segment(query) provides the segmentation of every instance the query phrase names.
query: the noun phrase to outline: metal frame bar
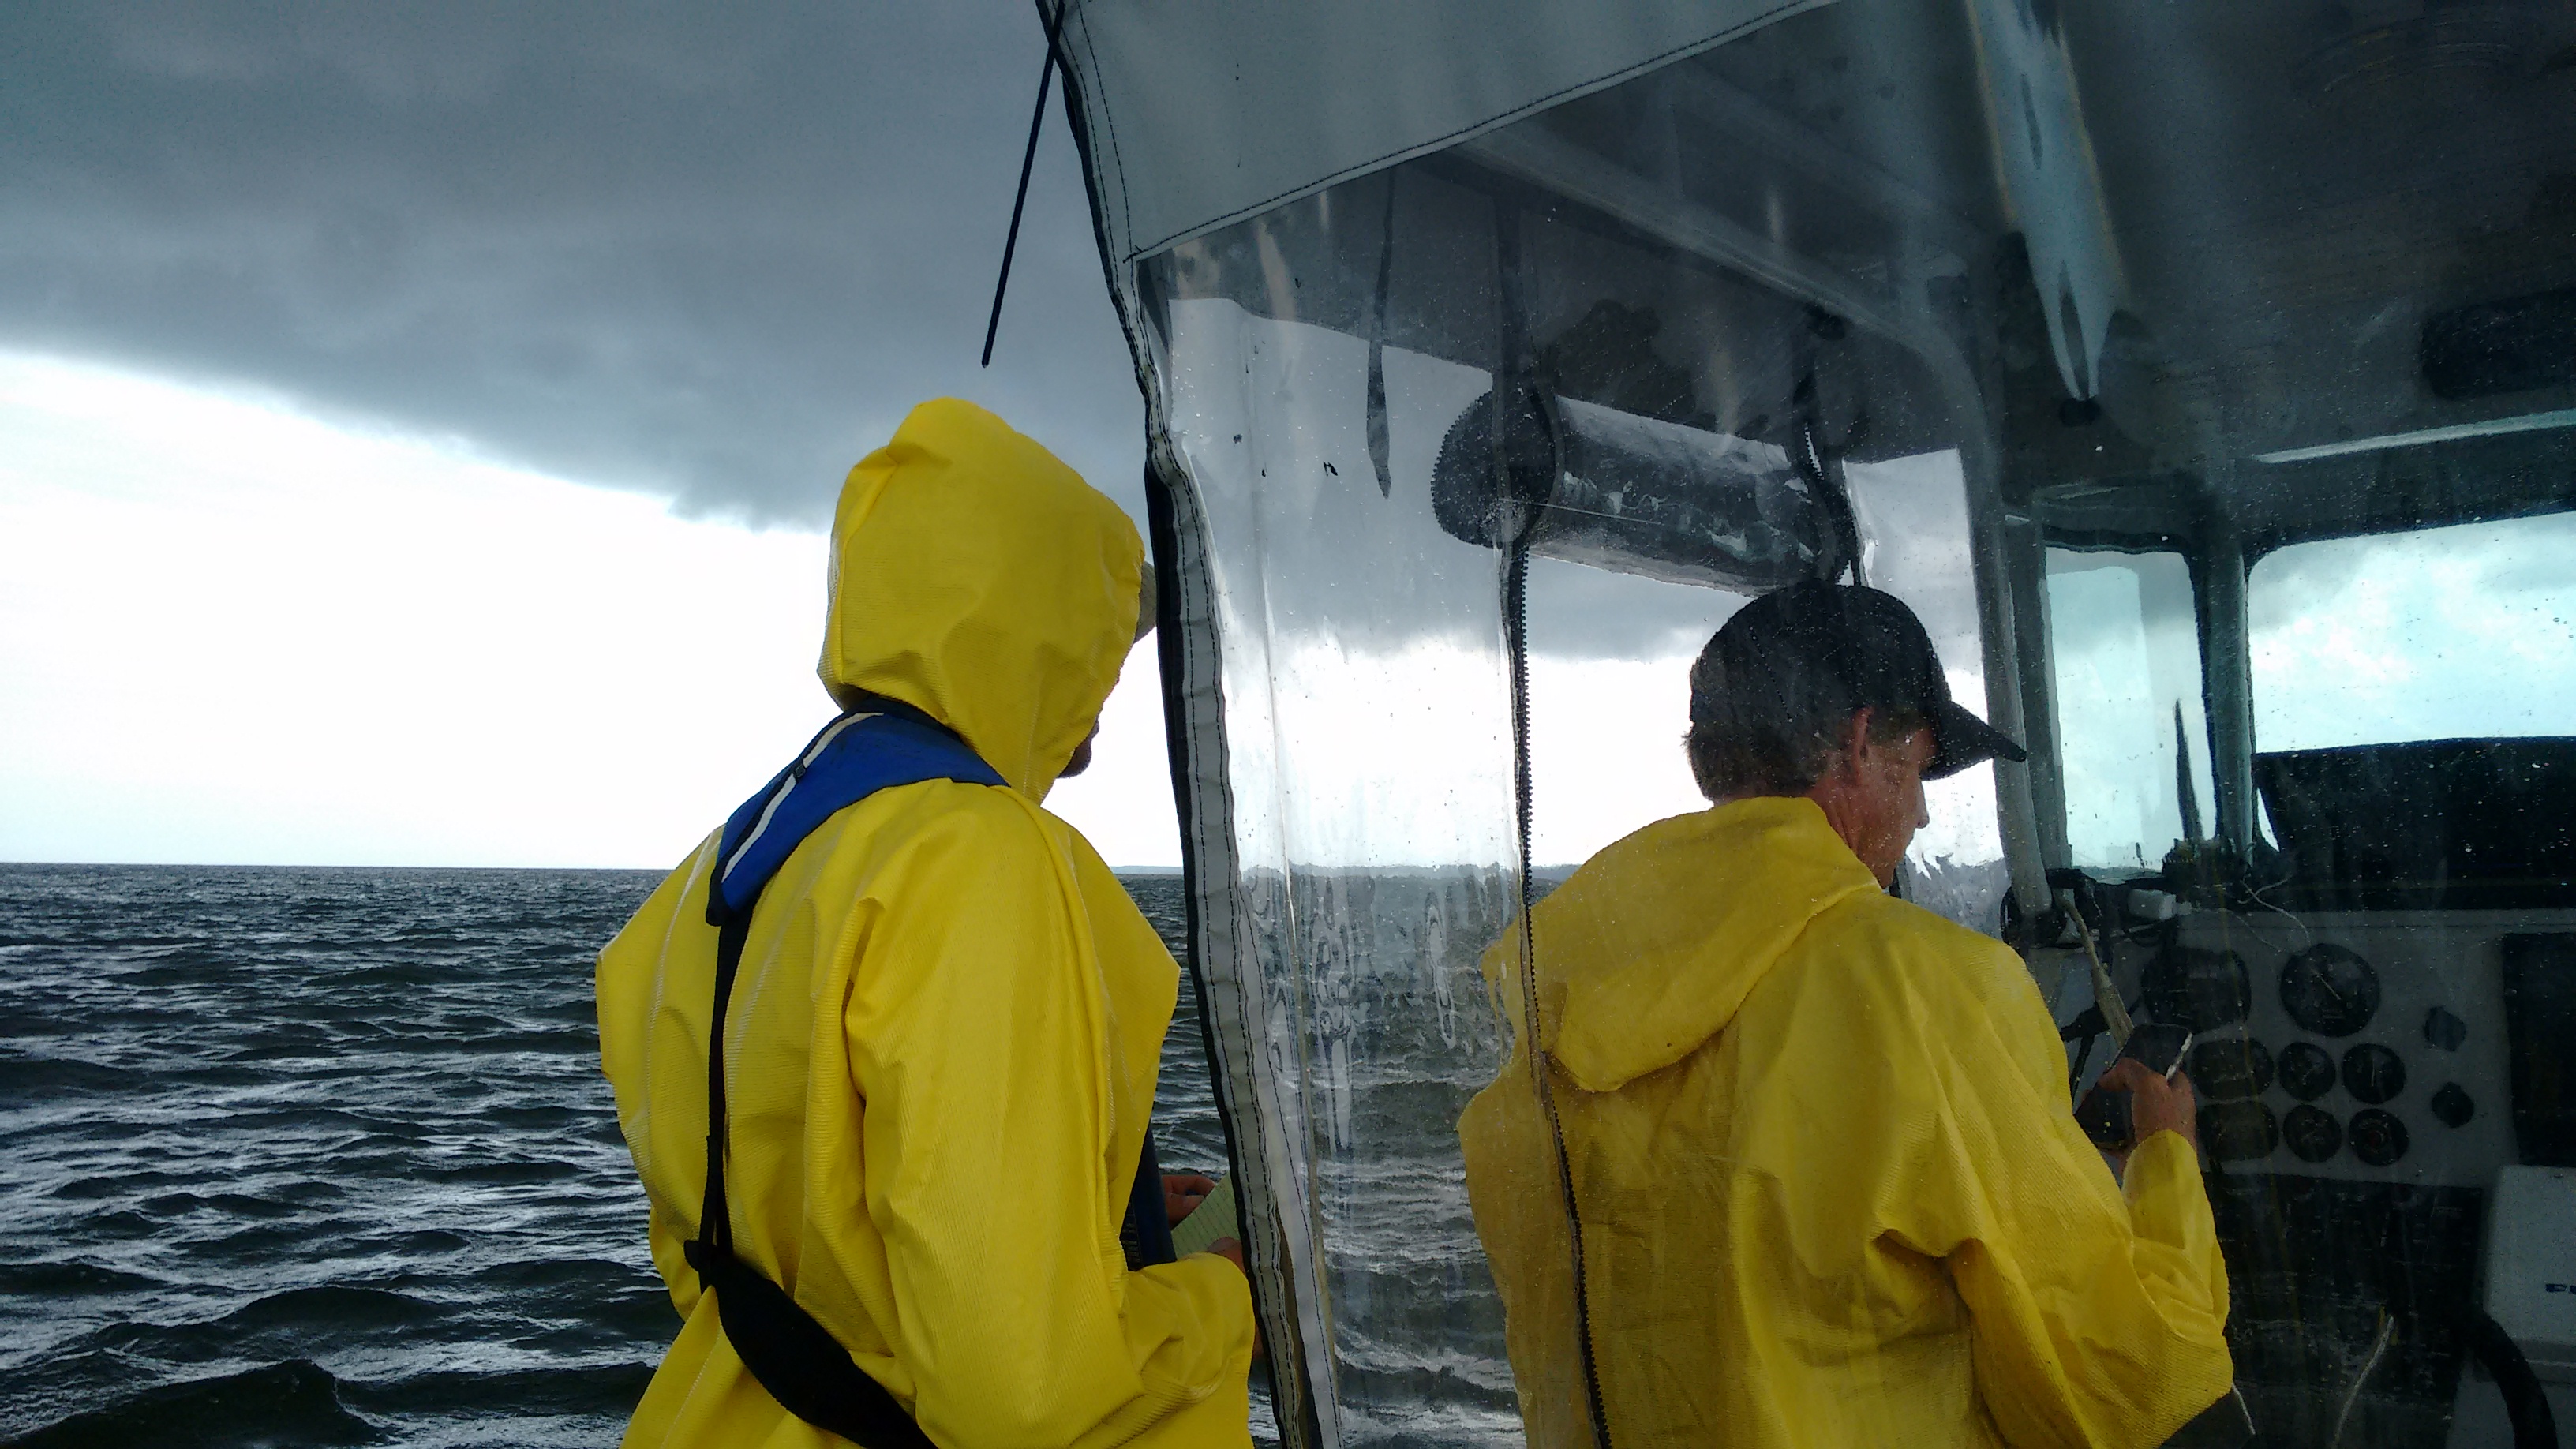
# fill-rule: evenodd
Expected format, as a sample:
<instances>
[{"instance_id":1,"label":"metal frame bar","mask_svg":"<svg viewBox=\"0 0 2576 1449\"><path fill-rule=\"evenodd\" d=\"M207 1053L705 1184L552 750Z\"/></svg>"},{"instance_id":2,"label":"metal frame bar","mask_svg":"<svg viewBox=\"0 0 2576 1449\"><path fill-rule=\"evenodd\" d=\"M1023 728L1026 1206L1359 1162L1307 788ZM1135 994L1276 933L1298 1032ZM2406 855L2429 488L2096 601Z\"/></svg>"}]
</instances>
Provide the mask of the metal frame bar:
<instances>
[{"instance_id":1,"label":"metal frame bar","mask_svg":"<svg viewBox=\"0 0 2576 1449\"><path fill-rule=\"evenodd\" d=\"M2204 693L2215 800L2215 833L2243 856L2253 837L2253 815L2256 805L2251 769L2254 741L2246 559L2240 532L2223 510L2213 508L2196 547L2188 554L2199 633Z\"/></svg>"}]
</instances>

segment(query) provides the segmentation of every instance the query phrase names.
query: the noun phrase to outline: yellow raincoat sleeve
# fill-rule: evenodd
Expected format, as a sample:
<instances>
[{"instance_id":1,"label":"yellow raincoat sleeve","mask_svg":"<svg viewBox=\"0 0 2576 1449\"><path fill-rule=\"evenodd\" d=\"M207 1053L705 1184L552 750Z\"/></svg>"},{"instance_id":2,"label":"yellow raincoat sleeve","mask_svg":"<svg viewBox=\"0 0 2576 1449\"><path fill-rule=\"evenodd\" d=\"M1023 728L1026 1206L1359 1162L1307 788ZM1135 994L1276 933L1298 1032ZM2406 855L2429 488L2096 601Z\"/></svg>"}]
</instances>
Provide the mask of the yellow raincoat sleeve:
<instances>
[{"instance_id":1,"label":"yellow raincoat sleeve","mask_svg":"<svg viewBox=\"0 0 2576 1449\"><path fill-rule=\"evenodd\" d=\"M1928 1066L1945 1102L1945 1150L1924 1177L1923 1221L1971 1317L1973 1370L1981 1399L2005 1441L2017 1445L2157 1445L2228 1391L2233 1370L2223 1331L2229 1305L2226 1275L2196 1155L2180 1136L2160 1132L2133 1152L2124 1193L2071 1116L2061 1044L2019 959L1988 940L1976 968L1992 974L1967 992L1938 994L1972 1008L1965 1019L1950 1019L1931 1001Z\"/></svg>"},{"instance_id":2,"label":"yellow raincoat sleeve","mask_svg":"<svg viewBox=\"0 0 2576 1449\"><path fill-rule=\"evenodd\" d=\"M1069 863L1048 848L1031 815L999 820L996 813L922 843L907 882L866 931L865 960L904 963L902 970L859 971L844 1013L854 1084L864 1104L863 1175L868 1215L882 1234L894 1307L894 1353L916 1378L915 1418L940 1443L992 1446L1116 1444L1165 1419L1210 1417L1210 1443L1241 1443L1251 1328L1248 1288L1233 1265L1207 1254L1130 1274L1107 1205L1123 1201L1150 1096L1120 1121L1108 1047L1115 1029L1091 944L1066 904L1074 895Z\"/></svg>"}]
</instances>

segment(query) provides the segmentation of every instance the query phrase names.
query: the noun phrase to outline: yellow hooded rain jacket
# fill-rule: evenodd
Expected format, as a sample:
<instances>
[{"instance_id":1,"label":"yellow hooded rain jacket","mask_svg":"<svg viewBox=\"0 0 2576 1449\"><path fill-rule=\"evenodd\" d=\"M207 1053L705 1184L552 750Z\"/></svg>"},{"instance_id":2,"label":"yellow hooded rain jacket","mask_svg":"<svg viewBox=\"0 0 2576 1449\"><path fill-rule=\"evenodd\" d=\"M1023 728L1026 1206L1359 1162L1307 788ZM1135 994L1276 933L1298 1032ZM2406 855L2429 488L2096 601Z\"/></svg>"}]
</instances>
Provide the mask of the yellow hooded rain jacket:
<instances>
[{"instance_id":1,"label":"yellow hooded rain jacket","mask_svg":"<svg viewBox=\"0 0 2576 1449\"><path fill-rule=\"evenodd\" d=\"M2156 1445L2228 1390L2227 1285L2195 1154L2179 1135L2158 1133L2130 1157L2124 1191L2071 1118L2063 1048L2026 970L2008 947L1885 894L1808 799L1758 797L1655 823L1600 852L1534 912L1540 1026L1580 1213L1593 1338L1610 1436L1617 1447ZM1524 1046L1460 1120L1474 1214L1506 1305L1508 1346L1533 1449L1589 1444L1563 1195ZM1516 931L1487 953L1485 970L1520 1023L1521 955Z\"/></svg>"},{"instance_id":2,"label":"yellow hooded rain jacket","mask_svg":"<svg viewBox=\"0 0 2576 1449\"><path fill-rule=\"evenodd\" d=\"M1176 999L1177 966L1091 847L1039 804L1099 714L1134 636L1143 549L1124 514L1044 449L972 404L926 403L849 475L834 521L831 598L820 675L839 703L868 690L916 705L955 730L1011 788L935 780L887 789L834 815L788 858L756 907L728 1021L729 1189L737 1253L792 1293L947 1449L1245 1445L1252 1318L1242 1273L1214 1255L1129 1272L1117 1237L1155 1095L1158 1052ZM711 834L602 953L597 975L602 1050L625 1137L650 1198L650 1247L685 1323L632 1419L627 1446L809 1446L842 1442L783 1411L740 1365L682 1252L697 1230L706 1163L706 1059L716 935L703 916L716 841ZM746 789L774 766L747 762Z\"/></svg>"}]
</instances>

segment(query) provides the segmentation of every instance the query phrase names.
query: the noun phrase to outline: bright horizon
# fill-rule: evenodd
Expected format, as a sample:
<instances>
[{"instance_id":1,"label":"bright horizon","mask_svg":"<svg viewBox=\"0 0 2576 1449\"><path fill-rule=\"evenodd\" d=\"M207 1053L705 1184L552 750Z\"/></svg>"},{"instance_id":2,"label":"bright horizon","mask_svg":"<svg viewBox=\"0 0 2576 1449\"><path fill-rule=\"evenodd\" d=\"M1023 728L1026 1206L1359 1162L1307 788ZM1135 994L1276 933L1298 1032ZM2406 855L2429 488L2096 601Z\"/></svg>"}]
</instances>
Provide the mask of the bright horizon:
<instances>
[{"instance_id":1,"label":"bright horizon","mask_svg":"<svg viewBox=\"0 0 2576 1449\"><path fill-rule=\"evenodd\" d=\"M24 353L0 353L0 801L0 858L27 863L670 868L834 713L812 669L820 637L827 544L820 534L681 518L656 498L569 482L478 458L461 444L340 428L270 399ZM1179 859L1153 654L1140 648L1106 709L1094 766L1047 801L1118 867L1175 867ZM686 666L731 658L722 675Z\"/></svg>"}]
</instances>

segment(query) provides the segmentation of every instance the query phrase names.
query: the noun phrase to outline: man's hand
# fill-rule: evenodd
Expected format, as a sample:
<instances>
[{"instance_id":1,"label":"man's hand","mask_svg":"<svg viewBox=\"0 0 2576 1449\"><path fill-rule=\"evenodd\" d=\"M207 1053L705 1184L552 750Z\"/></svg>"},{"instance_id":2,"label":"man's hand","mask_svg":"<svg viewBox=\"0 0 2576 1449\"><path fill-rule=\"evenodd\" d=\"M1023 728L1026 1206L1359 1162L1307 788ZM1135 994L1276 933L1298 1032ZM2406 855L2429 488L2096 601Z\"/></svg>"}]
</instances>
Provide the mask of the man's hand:
<instances>
[{"instance_id":1,"label":"man's hand","mask_svg":"<svg viewBox=\"0 0 2576 1449\"><path fill-rule=\"evenodd\" d=\"M1213 1179L1197 1174L1165 1174L1163 1178L1168 1224L1178 1226L1218 1185Z\"/></svg>"},{"instance_id":2,"label":"man's hand","mask_svg":"<svg viewBox=\"0 0 2576 1449\"><path fill-rule=\"evenodd\" d=\"M2135 1058L2123 1058L2101 1076L2099 1085L2105 1090L2129 1093L2133 1142L2142 1142L2158 1131L2175 1131L2196 1148L2197 1097L2187 1076L2177 1071L2170 1081Z\"/></svg>"}]
</instances>

